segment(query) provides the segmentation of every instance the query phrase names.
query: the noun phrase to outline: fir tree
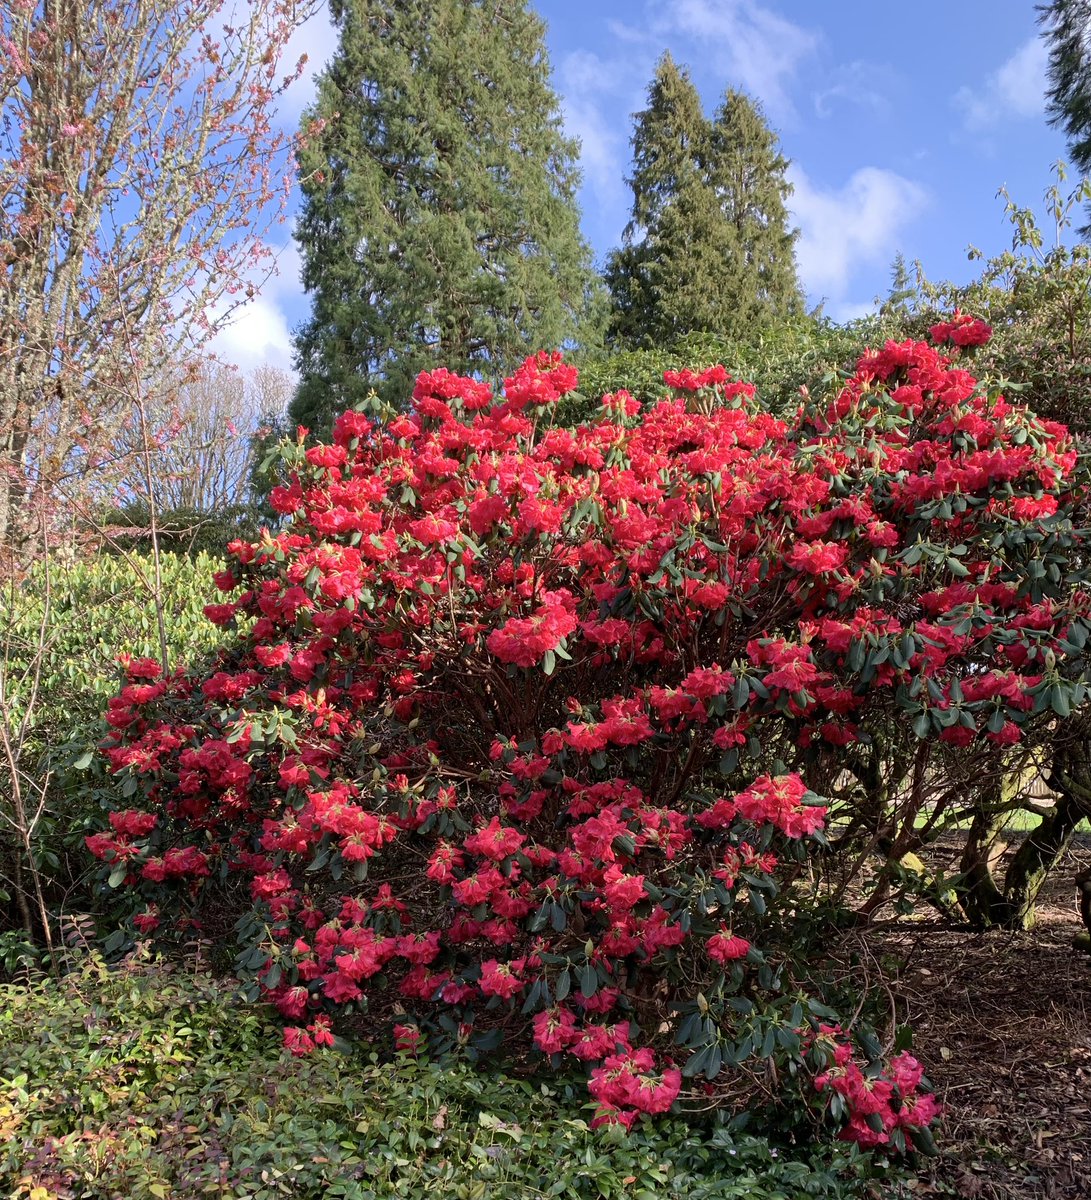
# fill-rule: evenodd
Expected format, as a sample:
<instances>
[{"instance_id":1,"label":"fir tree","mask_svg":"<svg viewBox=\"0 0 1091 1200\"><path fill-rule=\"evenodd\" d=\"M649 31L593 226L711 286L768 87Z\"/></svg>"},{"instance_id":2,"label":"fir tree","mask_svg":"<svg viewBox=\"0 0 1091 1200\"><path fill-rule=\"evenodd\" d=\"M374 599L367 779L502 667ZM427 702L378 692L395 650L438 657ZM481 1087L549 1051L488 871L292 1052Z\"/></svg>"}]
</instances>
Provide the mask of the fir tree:
<instances>
[{"instance_id":1,"label":"fir tree","mask_svg":"<svg viewBox=\"0 0 1091 1200\"><path fill-rule=\"evenodd\" d=\"M1049 52L1048 68L1047 111L1050 125L1061 128L1066 136L1072 161L1081 174L1091 174L1091 0L1053 0L1037 7L1038 17Z\"/></svg>"},{"instance_id":2,"label":"fir tree","mask_svg":"<svg viewBox=\"0 0 1091 1200\"><path fill-rule=\"evenodd\" d=\"M922 271L919 262L915 264L917 277L915 281L903 254L899 251L892 262L890 270L891 282L886 297L876 297L873 303L882 318L909 319L916 313L920 299L919 281Z\"/></svg>"},{"instance_id":3,"label":"fir tree","mask_svg":"<svg viewBox=\"0 0 1091 1200\"><path fill-rule=\"evenodd\" d=\"M374 387L394 400L403 400L417 371L436 365L495 378L527 353L572 341L594 285L575 201L577 145L562 134L557 97L551 88L543 25L522 0L331 0L331 14L339 31L339 49L319 80L317 101L304 117L303 128L319 126L301 156L303 206L296 233L313 310L294 340L301 383L291 409L291 419L319 431L337 411L358 402Z\"/></svg>"},{"instance_id":4,"label":"fir tree","mask_svg":"<svg viewBox=\"0 0 1091 1200\"><path fill-rule=\"evenodd\" d=\"M713 122L704 117L699 96L687 72L678 68L669 55L663 55L648 91L648 108L637 114L632 142L634 153L632 217L625 231L623 246L609 257L605 276L614 302L610 331L613 340L628 345L668 343L687 333L705 331L734 336L799 312L802 308L793 255L795 233L789 230L785 201L791 190L785 178L786 162L755 104L739 93L728 91Z\"/></svg>"},{"instance_id":5,"label":"fir tree","mask_svg":"<svg viewBox=\"0 0 1091 1200\"><path fill-rule=\"evenodd\" d=\"M721 285L738 331L800 314L803 307L793 251L798 231L790 229L786 201L793 189L785 177L789 162L780 152L776 136L768 126L758 106L744 94L728 88L713 122L709 177L723 213L732 227Z\"/></svg>"}]
</instances>

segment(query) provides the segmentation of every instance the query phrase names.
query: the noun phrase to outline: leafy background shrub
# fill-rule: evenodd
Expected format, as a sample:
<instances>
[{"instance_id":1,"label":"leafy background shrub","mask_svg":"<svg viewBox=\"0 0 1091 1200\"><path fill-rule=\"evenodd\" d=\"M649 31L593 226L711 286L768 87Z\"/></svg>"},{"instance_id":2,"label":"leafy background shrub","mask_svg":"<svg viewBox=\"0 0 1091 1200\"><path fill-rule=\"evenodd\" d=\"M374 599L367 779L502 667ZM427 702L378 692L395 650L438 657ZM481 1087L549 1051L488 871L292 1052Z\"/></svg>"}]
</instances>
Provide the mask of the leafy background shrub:
<instances>
[{"instance_id":1,"label":"leafy background shrub","mask_svg":"<svg viewBox=\"0 0 1091 1200\"><path fill-rule=\"evenodd\" d=\"M881 345L885 338L900 331L896 321L876 316L842 324L810 316L785 321L740 337L729 338L709 333L692 333L665 347L576 353L572 360L581 373L578 394L560 399L555 416L559 424L574 425L593 416L603 395L625 389L643 403L660 401L668 392L663 381L664 370L699 369L721 363L734 378L755 384L757 404L777 416L790 417L804 399L799 389L816 398L851 373L863 347Z\"/></svg>"},{"instance_id":2,"label":"leafy background shrub","mask_svg":"<svg viewBox=\"0 0 1091 1200\"><path fill-rule=\"evenodd\" d=\"M971 246L970 257L981 264L977 277L966 284L929 280L918 263L914 282L903 271L889 315L918 337L931 324L959 308L987 321L994 334L977 359L979 373L1004 384L1007 391L1042 416L1064 422L1081 438L1091 432L1091 250L1085 241L1072 241L1070 232L1075 218L1091 197L1091 181L1084 179L1069 187L1064 163L1055 164L1055 180L1046 190L1044 220L1002 188L998 193L1011 229L1011 249L987 259Z\"/></svg>"},{"instance_id":3,"label":"leafy background shrub","mask_svg":"<svg viewBox=\"0 0 1091 1200\"><path fill-rule=\"evenodd\" d=\"M213 512L193 507L173 507L156 511L157 538L159 546L173 557L181 555L222 557L225 545L234 538L257 539L263 520L253 504L226 504ZM137 553L146 556L150 554L151 532L151 513L146 501L135 501L104 514L100 519L111 535L103 548L104 554Z\"/></svg>"},{"instance_id":4,"label":"leafy background shrub","mask_svg":"<svg viewBox=\"0 0 1091 1200\"><path fill-rule=\"evenodd\" d=\"M30 890L30 867L42 874L46 899L54 916L94 907L82 838L98 825L116 787L94 752L103 734L102 712L124 676L117 657L122 654L159 657L160 644L154 592L155 568L150 556L101 555L85 560L54 555L38 563L30 573L5 584L6 619L0 631L4 718L17 752L17 765L32 811L44 800L28 849L19 838L12 808L11 762L0 760L0 803L8 820L0 821L0 900L5 905L0 928L0 971L11 968L19 956L33 955L42 933L34 911L30 929L18 892ZM172 662L197 662L212 652L220 640L217 630L204 618L204 580L223 560L203 552L192 557L163 553L159 562L168 654Z\"/></svg>"}]
</instances>

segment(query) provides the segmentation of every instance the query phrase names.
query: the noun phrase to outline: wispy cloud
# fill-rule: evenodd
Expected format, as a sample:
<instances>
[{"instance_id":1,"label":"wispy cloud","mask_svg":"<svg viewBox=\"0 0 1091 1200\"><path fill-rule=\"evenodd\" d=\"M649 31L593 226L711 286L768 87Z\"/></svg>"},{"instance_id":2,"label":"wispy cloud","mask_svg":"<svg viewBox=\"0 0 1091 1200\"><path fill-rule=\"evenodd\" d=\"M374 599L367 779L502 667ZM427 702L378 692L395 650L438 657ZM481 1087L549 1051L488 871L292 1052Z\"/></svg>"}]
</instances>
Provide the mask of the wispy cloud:
<instances>
[{"instance_id":1,"label":"wispy cloud","mask_svg":"<svg viewBox=\"0 0 1091 1200\"><path fill-rule=\"evenodd\" d=\"M853 287L855 270L889 259L897 252L899 233L928 207L928 194L921 185L888 170L870 166L856 170L844 186L838 189L824 189L815 185L796 164L787 172L795 190L788 203L801 233L797 246L797 259L801 280L811 296L826 296L833 304L843 306L847 292Z\"/></svg>"},{"instance_id":2,"label":"wispy cloud","mask_svg":"<svg viewBox=\"0 0 1091 1200\"><path fill-rule=\"evenodd\" d=\"M580 164L591 203L598 215L614 217L610 228L602 230L613 243L619 239L629 202L629 192L625 182L630 156L628 113L643 103L643 80L634 89L633 66L618 60L607 60L590 51L580 50L567 55L559 64L557 78L566 132L580 141ZM621 110L627 115L619 119Z\"/></svg>"},{"instance_id":3,"label":"wispy cloud","mask_svg":"<svg viewBox=\"0 0 1091 1200\"><path fill-rule=\"evenodd\" d=\"M893 70L885 65L857 60L838 68L834 75L835 82L813 92L814 109L817 116L824 119L829 118L845 105L867 109L880 114L888 111L890 106L888 98L881 89L881 81L889 79Z\"/></svg>"},{"instance_id":4,"label":"wispy cloud","mask_svg":"<svg viewBox=\"0 0 1091 1200\"><path fill-rule=\"evenodd\" d=\"M772 115L782 119L792 116L794 110L786 85L797 76L801 63L817 49L820 39L818 33L782 17L770 7L755 0L647 0L643 30L638 26L619 27L617 32L631 41L645 41L667 49L698 71L711 68L723 86L729 82L759 99Z\"/></svg>"},{"instance_id":5,"label":"wispy cloud","mask_svg":"<svg viewBox=\"0 0 1091 1200\"><path fill-rule=\"evenodd\" d=\"M954 105L962 110L964 125L969 132L981 132L1008 118L1035 117L1043 111L1046 72L1048 57L1047 47L1041 37L1034 35L978 86L962 86L953 98Z\"/></svg>"}]
</instances>

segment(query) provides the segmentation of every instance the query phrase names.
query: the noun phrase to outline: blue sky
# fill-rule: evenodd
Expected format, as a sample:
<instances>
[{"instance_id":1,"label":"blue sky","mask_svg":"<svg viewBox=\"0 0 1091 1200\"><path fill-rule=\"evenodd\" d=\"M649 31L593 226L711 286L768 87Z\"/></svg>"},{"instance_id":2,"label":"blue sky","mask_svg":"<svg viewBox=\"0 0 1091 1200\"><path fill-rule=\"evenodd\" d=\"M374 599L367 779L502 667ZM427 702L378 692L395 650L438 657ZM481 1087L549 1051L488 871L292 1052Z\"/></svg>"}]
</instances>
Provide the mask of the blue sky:
<instances>
[{"instance_id":1,"label":"blue sky","mask_svg":"<svg viewBox=\"0 0 1091 1200\"><path fill-rule=\"evenodd\" d=\"M887 290L894 254L921 260L930 278L969 279L974 270L965 253L971 243L990 255L1007 248L1011 237L996 190L1005 184L1016 202L1038 209L1055 161L1065 156L1064 138L1046 124L1043 108L1045 53L1030 0L924 0L895 6L852 0L537 0L536 9L548 24L548 45L567 130L582 142L582 225L598 262L617 244L628 216L631 114L644 106L647 83L664 49L688 67L710 113L728 85L759 99L788 159L795 191L788 204L800 233L796 257L807 296L837 320L859 315ZM285 226L280 275L217 341L218 352L244 369L265 361L288 367L291 331L307 314L307 301L298 284L298 261ZM308 80L336 46L333 32L321 15L298 32L294 48L309 55L305 76L285 103L281 119L291 127L314 90Z\"/></svg>"}]
</instances>

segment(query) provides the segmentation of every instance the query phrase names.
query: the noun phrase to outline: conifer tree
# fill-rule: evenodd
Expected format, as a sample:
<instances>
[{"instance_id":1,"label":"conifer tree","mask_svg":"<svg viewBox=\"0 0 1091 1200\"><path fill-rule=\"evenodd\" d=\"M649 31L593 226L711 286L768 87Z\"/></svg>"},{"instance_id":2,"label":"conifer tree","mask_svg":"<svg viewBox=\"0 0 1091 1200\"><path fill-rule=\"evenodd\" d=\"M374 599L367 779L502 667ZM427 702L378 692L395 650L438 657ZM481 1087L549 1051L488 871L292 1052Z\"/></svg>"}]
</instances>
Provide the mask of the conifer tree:
<instances>
[{"instance_id":1,"label":"conifer tree","mask_svg":"<svg viewBox=\"0 0 1091 1200\"><path fill-rule=\"evenodd\" d=\"M544 44L544 26L522 0L331 0L331 15L339 31L339 49L319 80L318 97L302 124L318 128L300 157L304 202L296 233L313 310L294 340L301 384L292 405L291 418L317 431L375 387L393 399L404 400L417 371L441 364L456 371L496 377L527 353L571 342L586 308L593 281L575 200L577 144L564 137Z\"/></svg>"},{"instance_id":2,"label":"conifer tree","mask_svg":"<svg viewBox=\"0 0 1091 1200\"><path fill-rule=\"evenodd\" d=\"M1091 174L1091 0L1052 0L1037 7L1038 17L1049 52L1048 66L1047 109L1050 124L1062 129L1068 139L1069 155L1080 174Z\"/></svg>"},{"instance_id":3,"label":"conifer tree","mask_svg":"<svg viewBox=\"0 0 1091 1200\"><path fill-rule=\"evenodd\" d=\"M733 319L738 330L798 314L803 306L793 254L797 231L790 229L786 201L793 188L785 177L789 162L780 152L776 136L768 126L757 104L744 94L728 88L713 122L708 176L723 213L732 227L721 287L733 309Z\"/></svg>"},{"instance_id":4,"label":"conifer tree","mask_svg":"<svg viewBox=\"0 0 1091 1200\"><path fill-rule=\"evenodd\" d=\"M610 330L614 341L631 345L668 343L690 332L709 331L733 337L801 311L801 301L785 202L791 190L784 175L788 164L755 105L742 94L728 90L714 120L705 118L693 80L666 55L660 61L648 92L648 108L637 114L632 143L634 152L632 217L625 230L623 245L607 261L606 278L614 302Z\"/></svg>"}]
</instances>

